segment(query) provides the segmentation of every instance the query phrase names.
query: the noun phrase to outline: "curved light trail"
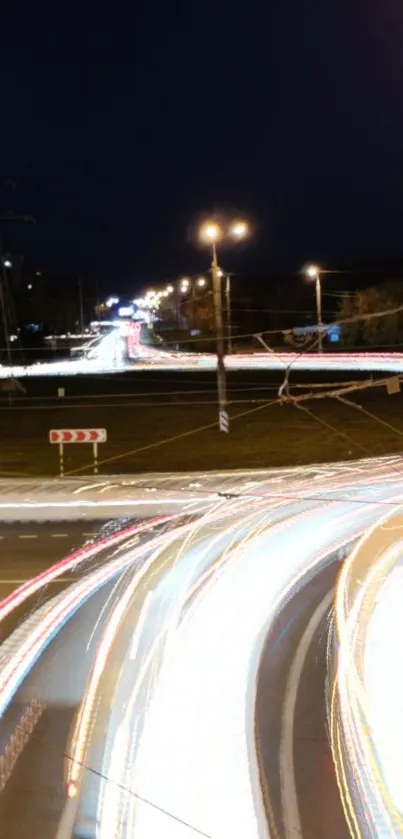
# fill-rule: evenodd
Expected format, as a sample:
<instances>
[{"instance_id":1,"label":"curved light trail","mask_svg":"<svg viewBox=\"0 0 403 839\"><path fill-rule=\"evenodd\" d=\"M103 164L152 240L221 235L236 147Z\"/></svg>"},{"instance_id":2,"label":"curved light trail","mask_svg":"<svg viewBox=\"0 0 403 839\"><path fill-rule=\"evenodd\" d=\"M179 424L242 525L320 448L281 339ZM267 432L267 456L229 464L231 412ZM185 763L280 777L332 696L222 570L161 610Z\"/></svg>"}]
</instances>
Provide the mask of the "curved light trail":
<instances>
[{"instance_id":1,"label":"curved light trail","mask_svg":"<svg viewBox=\"0 0 403 839\"><path fill-rule=\"evenodd\" d=\"M335 614L335 629L338 649L337 668L330 705L330 724L333 750L344 804L352 834L357 837L401 837L403 833L403 801L401 790L403 771L401 724L401 712L403 697L403 669L401 665L402 609L403 509L399 508L383 517L362 537L343 567L338 586Z\"/></svg>"},{"instance_id":2,"label":"curved light trail","mask_svg":"<svg viewBox=\"0 0 403 839\"><path fill-rule=\"evenodd\" d=\"M107 651L102 640L97 657L98 720L93 720L95 733L108 728L101 756L87 743L85 764L97 767L105 781L83 772L76 826L97 825L99 839L162 836L172 839L195 836L259 837L268 835L253 725L257 674L264 638L294 591L303 592L305 584L384 515L385 509L393 510L402 494L403 482L400 461L377 461L318 470L316 482L304 480L303 470L297 470L273 490L269 483L257 498L234 499L194 523L184 537L161 546L145 571L140 591L135 584L125 598L125 626L114 636ZM281 737L282 795L287 839L304 837L295 801L289 713L285 714ZM287 698L291 709L298 679L298 665L290 675ZM111 685L110 670L111 660L119 674ZM328 597L319 618L325 614L332 598Z\"/></svg>"},{"instance_id":3,"label":"curved light trail","mask_svg":"<svg viewBox=\"0 0 403 839\"><path fill-rule=\"evenodd\" d=\"M390 749L390 731L382 722L384 708L374 686L385 643L385 603L391 603L391 590L384 577L396 570L403 548L403 529L395 522L391 531L384 528L403 496L403 461L398 457L261 473L219 475L219 482L229 490L220 497L213 491L215 475L186 477L210 498L197 519L182 523L138 546L125 545L116 559L93 571L53 601L21 641L16 654L0 663L0 707L4 707L43 647L93 591L115 575L124 574L108 608L68 753L67 790L72 790L60 824L59 839L71 839L73 828L76 835L97 835L98 839L155 839L185 839L199 835L227 839L269 837L267 814L273 793L267 778L263 795L259 742L255 741L254 717L257 681L263 646L276 621L293 598L303 598L306 588L325 568L349 555L338 581L335 610L338 650L330 655L332 747L345 811L354 837L402 836L401 801L394 778L402 767ZM305 839L298 801L292 743L295 706L305 655L333 600L330 590L306 624L286 681L280 732L278 775L284 839ZM166 490L166 479L156 477L156 493ZM385 680L395 684L384 661Z\"/></svg>"}]
</instances>

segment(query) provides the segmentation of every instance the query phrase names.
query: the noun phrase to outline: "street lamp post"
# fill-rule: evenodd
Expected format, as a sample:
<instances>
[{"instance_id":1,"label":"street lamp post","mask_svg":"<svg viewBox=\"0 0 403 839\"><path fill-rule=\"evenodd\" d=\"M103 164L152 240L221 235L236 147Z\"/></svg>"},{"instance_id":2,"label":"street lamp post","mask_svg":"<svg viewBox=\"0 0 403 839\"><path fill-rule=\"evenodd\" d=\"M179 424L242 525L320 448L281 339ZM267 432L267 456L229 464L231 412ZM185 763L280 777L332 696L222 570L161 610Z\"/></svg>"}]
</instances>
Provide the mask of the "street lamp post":
<instances>
[{"instance_id":1,"label":"street lamp post","mask_svg":"<svg viewBox=\"0 0 403 839\"><path fill-rule=\"evenodd\" d=\"M229 428L229 422L227 410L226 373L225 364L224 339L223 311L222 304L221 272L218 265L217 254L217 244L222 235L222 230L215 222L205 223L201 229L200 235L203 240L211 245L212 249L212 259L211 266L212 280L213 302L216 337L217 367L217 383L219 415L219 430L228 434Z\"/></svg>"},{"instance_id":2,"label":"street lamp post","mask_svg":"<svg viewBox=\"0 0 403 839\"><path fill-rule=\"evenodd\" d=\"M322 310L322 294L320 272L318 266L312 265L308 267L306 272L308 277L315 280L316 300L317 317L318 335L318 352L323 353L323 333Z\"/></svg>"},{"instance_id":3,"label":"street lamp post","mask_svg":"<svg viewBox=\"0 0 403 839\"><path fill-rule=\"evenodd\" d=\"M211 266L212 274L213 302L216 332L217 352L217 380L218 392L219 414L219 423L220 431L229 432L229 426L227 408L227 399L226 376L225 361L224 338L224 330L222 304L221 272L218 265L217 256L216 242L213 238L212 245L212 262Z\"/></svg>"},{"instance_id":4,"label":"street lamp post","mask_svg":"<svg viewBox=\"0 0 403 839\"><path fill-rule=\"evenodd\" d=\"M229 355L232 354L232 327L231 304L231 279L230 275L226 275L226 283L225 292L226 298L227 320L227 350Z\"/></svg>"},{"instance_id":5,"label":"street lamp post","mask_svg":"<svg viewBox=\"0 0 403 839\"><path fill-rule=\"evenodd\" d=\"M232 354L232 323L231 300L231 276L228 274L226 278L226 297L227 319L227 338L228 354ZM238 241L240 241L248 237L250 230L248 223L242 219L234 222L231 226L229 232L232 238Z\"/></svg>"},{"instance_id":6,"label":"street lamp post","mask_svg":"<svg viewBox=\"0 0 403 839\"><path fill-rule=\"evenodd\" d=\"M197 293L197 289L201 289L205 287L206 283L206 279L204 277L200 277L192 283L192 318L193 328L197 328L197 320L196 316L197 308L197 299L198 301Z\"/></svg>"},{"instance_id":7,"label":"street lamp post","mask_svg":"<svg viewBox=\"0 0 403 839\"><path fill-rule=\"evenodd\" d=\"M224 328L221 281L222 272L218 265L217 252L217 244L224 235L223 229L214 222L207 222L200 229L201 240L212 245L212 261L211 265L214 315L215 321L217 356L217 376L219 419L219 428L221 432L229 433L229 418L227 410L227 395L224 338ZM227 231L228 235L235 239L240 240L246 237L249 231L247 223L243 221L236 221L231 224ZM226 289L228 307L229 295L229 285Z\"/></svg>"}]
</instances>

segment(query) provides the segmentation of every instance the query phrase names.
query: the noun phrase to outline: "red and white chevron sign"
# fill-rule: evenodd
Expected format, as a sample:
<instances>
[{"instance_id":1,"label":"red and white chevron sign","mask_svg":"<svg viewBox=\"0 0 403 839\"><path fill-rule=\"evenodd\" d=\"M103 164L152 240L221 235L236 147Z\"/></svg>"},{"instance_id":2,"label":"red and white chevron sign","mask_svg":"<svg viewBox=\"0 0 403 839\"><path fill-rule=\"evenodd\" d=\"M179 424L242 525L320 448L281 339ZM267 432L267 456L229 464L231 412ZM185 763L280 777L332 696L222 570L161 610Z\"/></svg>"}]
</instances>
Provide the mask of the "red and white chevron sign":
<instances>
[{"instance_id":1,"label":"red and white chevron sign","mask_svg":"<svg viewBox=\"0 0 403 839\"><path fill-rule=\"evenodd\" d=\"M52 444L87 443L102 443L107 441L107 430L103 428L99 428L97 429L58 429L50 430L49 435L49 442Z\"/></svg>"}]
</instances>

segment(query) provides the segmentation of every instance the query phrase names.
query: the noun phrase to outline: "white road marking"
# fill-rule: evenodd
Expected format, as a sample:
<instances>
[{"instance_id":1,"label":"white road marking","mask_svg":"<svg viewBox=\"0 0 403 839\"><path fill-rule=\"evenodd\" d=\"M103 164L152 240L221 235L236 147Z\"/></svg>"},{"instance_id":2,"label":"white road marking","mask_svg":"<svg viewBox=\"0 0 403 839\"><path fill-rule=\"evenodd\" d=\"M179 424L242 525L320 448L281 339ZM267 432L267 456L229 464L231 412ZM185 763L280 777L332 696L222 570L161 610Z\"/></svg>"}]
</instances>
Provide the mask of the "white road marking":
<instances>
[{"instance_id":1,"label":"white road marking","mask_svg":"<svg viewBox=\"0 0 403 839\"><path fill-rule=\"evenodd\" d=\"M330 591L321 602L311 617L298 646L290 671L286 686L281 728L280 753L280 772L281 794L285 833L286 839L303 839L296 788L294 757L294 725L298 691L302 674L310 645L325 614L330 608L333 597L333 591Z\"/></svg>"},{"instance_id":2,"label":"white road marking","mask_svg":"<svg viewBox=\"0 0 403 839\"><path fill-rule=\"evenodd\" d=\"M51 538L65 538L78 539L81 537L95 537L98 535L97 532L82 532L77 534L61 532L62 533L41 534L43 533L27 534L0 534L0 540L7 539L31 539L44 538L47 536Z\"/></svg>"}]
</instances>

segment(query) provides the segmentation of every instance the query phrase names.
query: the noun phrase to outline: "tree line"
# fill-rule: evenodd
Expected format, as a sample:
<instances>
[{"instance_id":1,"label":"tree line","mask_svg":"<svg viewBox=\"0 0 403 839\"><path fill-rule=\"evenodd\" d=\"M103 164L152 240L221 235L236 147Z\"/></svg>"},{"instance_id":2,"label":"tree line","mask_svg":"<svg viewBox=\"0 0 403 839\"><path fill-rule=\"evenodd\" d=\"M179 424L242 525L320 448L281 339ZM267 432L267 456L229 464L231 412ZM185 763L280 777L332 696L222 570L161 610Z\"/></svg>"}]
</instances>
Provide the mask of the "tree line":
<instances>
[{"instance_id":1,"label":"tree line","mask_svg":"<svg viewBox=\"0 0 403 839\"><path fill-rule=\"evenodd\" d=\"M342 332L343 342L351 346L386 346L403 344L403 280L392 280L342 297L339 303L337 319L341 321L345 319L357 317L357 321L342 325ZM397 309L402 306L402 310L389 315L373 316L379 313Z\"/></svg>"}]
</instances>

